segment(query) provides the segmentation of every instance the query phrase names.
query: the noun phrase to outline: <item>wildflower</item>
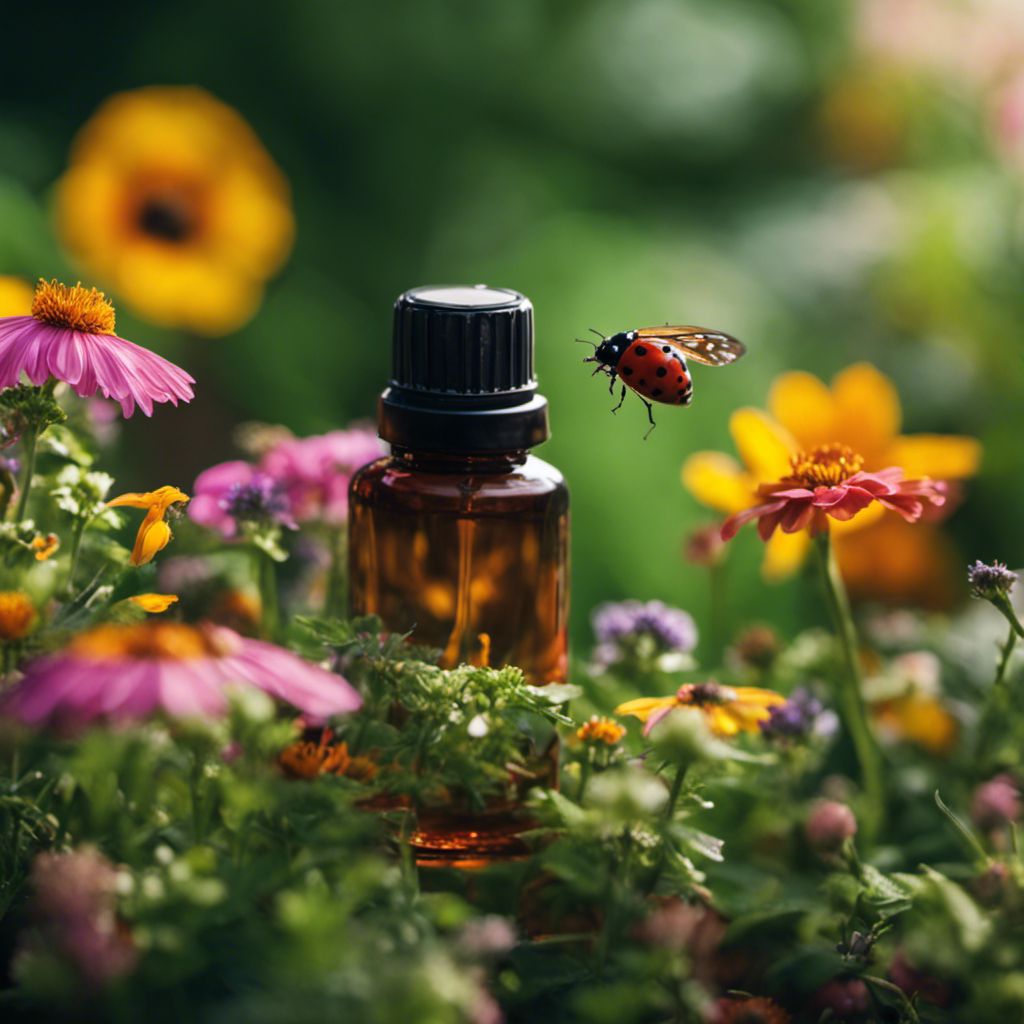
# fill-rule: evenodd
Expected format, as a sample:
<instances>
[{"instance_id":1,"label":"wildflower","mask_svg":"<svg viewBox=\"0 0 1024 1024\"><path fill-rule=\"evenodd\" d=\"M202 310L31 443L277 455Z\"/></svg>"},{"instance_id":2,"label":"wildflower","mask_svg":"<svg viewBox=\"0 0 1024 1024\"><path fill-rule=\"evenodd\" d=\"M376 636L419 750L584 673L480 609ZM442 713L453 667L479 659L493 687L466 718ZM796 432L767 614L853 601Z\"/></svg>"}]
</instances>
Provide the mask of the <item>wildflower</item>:
<instances>
[{"instance_id":1,"label":"wildflower","mask_svg":"<svg viewBox=\"0 0 1024 1024\"><path fill-rule=\"evenodd\" d=\"M764 997L724 997L717 1000L714 1004L708 1024L791 1024L792 1018L782 1007L772 1000Z\"/></svg>"},{"instance_id":2,"label":"wildflower","mask_svg":"<svg viewBox=\"0 0 1024 1024\"><path fill-rule=\"evenodd\" d=\"M731 515L758 503L758 486L777 480L788 472L792 455L828 444L842 444L863 456L863 468L870 473L888 467L902 467L907 478L924 477L947 481L973 476L980 460L980 446L974 438L925 434L899 435L901 412L898 395L890 379L866 362L848 367L835 377L830 388L812 375L798 371L781 375L772 383L767 413L752 407L734 411L729 425L742 465L723 452L697 452L685 462L682 472L683 485L703 504ZM802 564L810 545L807 534L776 532L766 547L763 574L776 581L790 575ZM883 507L875 504L846 524L833 524L838 562L844 564L843 550L846 539L879 522L885 524ZM941 553L937 550L918 563L930 568ZM892 540L892 552L899 554L900 533ZM904 586L915 582L904 576L894 580ZM885 565L885 558L874 559L873 566Z\"/></svg>"},{"instance_id":3,"label":"wildflower","mask_svg":"<svg viewBox=\"0 0 1024 1024\"><path fill-rule=\"evenodd\" d=\"M289 499L281 486L269 475L259 471L245 461L237 460L210 467L198 476L194 485L194 496L189 507L189 517L204 526L217 530L226 538L235 537L241 523L269 523L276 522L294 529L296 525L290 511Z\"/></svg>"},{"instance_id":4,"label":"wildflower","mask_svg":"<svg viewBox=\"0 0 1024 1024\"><path fill-rule=\"evenodd\" d=\"M317 743L306 740L300 740L288 745L279 755L278 762L288 775L298 778L311 779L324 774L334 774L351 778L361 782L369 782L376 776L378 768L376 761L371 757L363 755L350 756L346 740L334 744L332 730L324 728Z\"/></svg>"},{"instance_id":5,"label":"wildflower","mask_svg":"<svg viewBox=\"0 0 1024 1024\"><path fill-rule=\"evenodd\" d=\"M107 502L107 507L116 507L125 506L148 509L147 514L140 527L130 559L130 564L137 567L147 563L170 542L173 536L170 528L164 518L173 507L189 501L189 496L172 486L165 485L152 492L124 494Z\"/></svg>"},{"instance_id":6,"label":"wildflower","mask_svg":"<svg viewBox=\"0 0 1024 1024\"><path fill-rule=\"evenodd\" d=\"M455 936L455 949L467 957L478 959L485 958L498 958L510 952L515 947L517 940L516 930L507 918L496 914L487 914L483 916L471 919L461 926Z\"/></svg>"},{"instance_id":7,"label":"wildflower","mask_svg":"<svg viewBox=\"0 0 1024 1024\"><path fill-rule=\"evenodd\" d=\"M982 599L1007 598L1018 578L1016 573L1012 572L1002 563L996 561L991 565L984 564L979 560L968 570L968 581L972 587L972 596Z\"/></svg>"},{"instance_id":8,"label":"wildflower","mask_svg":"<svg viewBox=\"0 0 1024 1024\"><path fill-rule=\"evenodd\" d=\"M714 733L720 736L734 736L742 730L753 732L758 731L759 723L768 719L770 708L785 703L785 698L774 692L752 687L724 687L713 681L699 684L683 684L674 695L667 697L645 697L626 702L615 709L616 714L637 716L644 724L643 734L647 736L655 724L673 709L679 707L695 707L703 713Z\"/></svg>"},{"instance_id":9,"label":"wildflower","mask_svg":"<svg viewBox=\"0 0 1024 1024\"><path fill-rule=\"evenodd\" d=\"M131 971L137 959L137 952L130 933L117 914L117 889L118 873L114 865L92 847L82 847L75 851L60 853L44 851L37 855L32 865L30 880L33 890L32 907L37 929L31 940L23 946L23 955L30 956L42 946L53 950L72 964L87 985L98 987Z\"/></svg>"},{"instance_id":10,"label":"wildflower","mask_svg":"<svg viewBox=\"0 0 1024 1024\"><path fill-rule=\"evenodd\" d=\"M725 545L721 538L719 526L715 523L694 529L685 540L682 551L685 560L694 565L712 568L721 563L725 549Z\"/></svg>"},{"instance_id":11,"label":"wildflower","mask_svg":"<svg viewBox=\"0 0 1024 1024\"><path fill-rule=\"evenodd\" d=\"M33 295L33 288L28 282L21 278L4 275L0 275L0 317L17 316L30 313Z\"/></svg>"},{"instance_id":12,"label":"wildflower","mask_svg":"<svg viewBox=\"0 0 1024 1024\"><path fill-rule=\"evenodd\" d=\"M744 630L737 639L735 644L728 653L730 661L734 660L741 667L745 666L760 670L768 670L772 665L782 648L776 631L766 625L753 625Z\"/></svg>"},{"instance_id":13,"label":"wildflower","mask_svg":"<svg viewBox=\"0 0 1024 1024\"><path fill-rule=\"evenodd\" d=\"M1000 827L1020 819L1022 810L1021 795L1019 787L1013 776L1003 773L977 787L973 793L970 808L971 819L978 828L986 832L991 832Z\"/></svg>"},{"instance_id":14,"label":"wildflower","mask_svg":"<svg viewBox=\"0 0 1024 1024\"><path fill-rule=\"evenodd\" d=\"M157 323L212 336L226 334L248 321L260 303L264 281L279 268L291 247L294 231L288 184L259 141L238 113L200 89L187 87L149 87L111 96L74 139L69 168L57 188L57 227L72 254L98 278L105 280L140 314Z\"/></svg>"},{"instance_id":15,"label":"wildflower","mask_svg":"<svg viewBox=\"0 0 1024 1024\"><path fill-rule=\"evenodd\" d=\"M580 742L597 746L602 744L613 746L621 740L625 733L625 729L620 725L604 717L593 716L576 731L576 737Z\"/></svg>"},{"instance_id":16,"label":"wildflower","mask_svg":"<svg viewBox=\"0 0 1024 1024\"><path fill-rule=\"evenodd\" d=\"M21 590L0 592L0 642L10 642L20 640L28 633L36 618L36 608L29 596Z\"/></svg>"},{"instance_id":17,"label":"wildflower","mask_svg":"<svg viewBox=\"0 0 1024 1024\"><path fill-rule=\"evenodd\" d=\"M742 524L757 518L760 539L768 541L779 525L786 534L804 530L813 536L828 530L828 518L846 522L875 502L897 512L910 522L919 519L927 502L940 506L945 500L945 484L927 479L904 481L902 468L892 467L871 474L860 471L864 460L843 445L824 445L807 454L800 453L791 457L791 470L777 482L757 487L758 497L770 499L734 515L722 525L723 540L732 539Z\"/></svg>"},{"instance_id":18,"label":"wildflower","mask_svg":"<svg viewBox=\"0 0 1024 1024\"><path fill-rule=\"evenodd\" d=\"M823 710L822 703L805 688L799 688L793 691L785 703L769 708L769 717L758 724L765 738L780 740L798 740L803 739L810 734L814 727L816 720Z\"/></svg>"},{"instance_id":19,"label":"wildflower","mask_svg":"<svg viewBox=\"0 0 1024 1024\"><path fill-rule=\"evenodd\" d=\"M831 800L821 800L814 805L805 825L805 834L809 844L814 851L825 856L837 853L848 839L857 833L857 820L853 812L847 805Z\"/></svg>"},{"instance_id":20,"label":"wildflower","mask_svg":"<svg viewBox=\"0 0 1024 1024\"><path fill-rule=\"evenodd\" d=\"M888 976L908 997L920 999L941 1007L948 1006L954 996L950 986L933 975L919 970L910 963L903 949L897 949L888 968Z\"/></svg>"},{"instance_id":21,"label":"wildflower","mask_svg":"<svg viewBox=\"0 0 1024 1024\"><path fill-rule=\"evenodd\" d=\"M120 402L124 416L131 416L137 404L147 416L151 416L154 402L191 400L193 378L178 367L154 353L114 335L115 315L113 307L97 289L87 290L77 285L70 288L53 281L39 283L30 315L0 318L0 389L16 386L23 372L34 385L41 385L53 378L67 383L79 396L90 397L98 390Z\"/></svg>"},{"instance_id":22,"label":"wildflower","mask_svg":"<svg viewBox=\"0 0 1024 1024\"><path fill-rule=\"evenodd\" d=\"M33 551L35 559L42 562L47 559L57 551L60 545L59 537L53 533L49 533L45 535L38 535L30 542L29 547Z\"/></svg>"},{"instance_id":23,"label":"wildflower","mask_svg":"<svg viewBox=\"0 0 1024 1024\"><path fill-rule=\"evenodd\" d=\"M64 649L28 663L23 680L3 699L6 713L30 724L53 722L80 725L101 717L119 720L139 720L161 710L173 717L220 716L228 706L227 694L233 683L253 686L317 718L356 709L362 699L344 679L270 643L244 638L221 626L191 626L156 619L130 625L105 624L77 634Z\"/></svg>"},{"instance_id":24,"label":"wildflower","mask_svg":"<svg viewBox=\"0 0 1024 1024\"><path fill-rule=\"evenodd\" d=\"M629 601L602 604L592 613L592 624L598 644L593 653L595 668L601 670L633 657L643 660L653 660L658 667L666 671L686 667L689 663L688 653L697 645L697 630L693 619L687 612L666 606L662 601Z\"/></svg>"},{"instance_id":25,"label":"wildflower","mask_svg":"<svg viewBox=\"0 0 1024 1024\"><path fill-rule=\"evenodd\" d=\"M167 610L172 604L178 601L178 597L174 595L153 593L147 593L128 597L128 601L149 613L160 613Z\"/></svg>"},{"instance_id":26,"label":"wildflower","mask_svg":"<svg viewBox=\"0 0 1024 1024\"><path fill-rule=\"evenodd\" d=\"M365 429L353 428L300 439L290 437L271 447L261 458L260 468L278 483L287 495L292 513L298 522L319 521L332 526L341 526L347 519L348 486L352 475L358 468L382 456L383 448L375 433Z\"/></svg>"}]
</instances>

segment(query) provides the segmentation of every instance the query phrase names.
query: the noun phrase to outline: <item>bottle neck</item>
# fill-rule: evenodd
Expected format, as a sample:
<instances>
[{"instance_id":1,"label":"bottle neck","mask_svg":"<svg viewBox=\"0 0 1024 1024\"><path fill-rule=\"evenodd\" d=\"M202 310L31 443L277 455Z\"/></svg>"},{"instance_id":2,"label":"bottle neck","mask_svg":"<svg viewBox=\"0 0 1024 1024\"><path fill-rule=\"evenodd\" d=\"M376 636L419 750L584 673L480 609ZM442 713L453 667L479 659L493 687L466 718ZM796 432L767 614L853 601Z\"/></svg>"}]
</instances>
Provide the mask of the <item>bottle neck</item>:
<instances>
[{"instance_id":1,"label":"bottle neck","mask_svg":"<svg viewBox=\"0 0 1024 1024\"><path fill-rule=\"evenodd\" d=\"M462 474L500 474L513 472L525 463L529 453L525 448L502 452L435 452L405 448L397 445L392 447L392 458L396 459L405 467L422 472Z\"/></svg>"}]
</instances>

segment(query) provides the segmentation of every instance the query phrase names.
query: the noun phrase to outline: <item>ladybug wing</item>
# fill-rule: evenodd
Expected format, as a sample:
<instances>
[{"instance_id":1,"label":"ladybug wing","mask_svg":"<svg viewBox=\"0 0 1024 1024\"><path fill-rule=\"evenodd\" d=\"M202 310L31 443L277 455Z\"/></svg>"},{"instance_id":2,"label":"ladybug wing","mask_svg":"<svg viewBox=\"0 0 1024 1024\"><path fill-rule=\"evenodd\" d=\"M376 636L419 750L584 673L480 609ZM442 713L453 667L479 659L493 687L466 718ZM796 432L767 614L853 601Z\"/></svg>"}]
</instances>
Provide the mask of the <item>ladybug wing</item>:
<instances>
[{"instance_id":1,"label":"ladybug wing","mask_svg":"<svg viewBox=\"0 0 1024 1024\"><path fill-rule=\"evenodd\" d=\"M640 328L634 333L637 339L643 338L653 341L660 341L681 348L688 356L701 363L713 366L729 365L746 353L746 347L742 342L726 333L690 325L667 325L659 327Z\"/></svg>"}]
</instances>

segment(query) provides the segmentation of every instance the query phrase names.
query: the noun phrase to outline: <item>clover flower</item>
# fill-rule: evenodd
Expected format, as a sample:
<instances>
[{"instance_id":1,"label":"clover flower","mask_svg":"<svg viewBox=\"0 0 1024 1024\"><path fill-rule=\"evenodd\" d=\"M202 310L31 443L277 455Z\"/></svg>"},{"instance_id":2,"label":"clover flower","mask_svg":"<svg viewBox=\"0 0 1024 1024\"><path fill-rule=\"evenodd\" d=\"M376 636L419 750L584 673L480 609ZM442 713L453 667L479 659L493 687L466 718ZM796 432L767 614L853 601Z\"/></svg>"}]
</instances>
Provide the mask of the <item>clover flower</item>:
<instances>
[{"instance_id":1,"label":"clover flower","mask_svg":"<svg viewBox=\"0 0 1024 1024\"><path fill-rule=\"evenodd\" d=\"M147 514L139 529L130 559L130 565L137 567L147 563L170 542L173 535L169 526L165 521L165 516L174 508L190 500L188 495L172 486L165 485L152 492L139 493L135 492L125 494L107 502L107 508L124 506L147 509Z\"/></svg>"},{"instance_id":2,"label":"clover flower","mask_svg":"<svg viewBox=\"0 0 1024 1024\"><path fill-rule=\"evenodd\" d=\"M792 456L789 472L777 482L758 486L758 497L770 499L732 516L722 525L723 540L731 540L742 525L754 519L758 519L758 533L762 540L768 541L779 526L785 534L806 531L813 536L828 530L830 519L846 522L875 502L897 512L910 523L919 519L927 503L942 505L945 499L946 484L928 479L904 481L902 468L892 467L873 473L862 472L863 459L844 445L831 444L817 447L813 451Z\"/></svg>"},{"instance_id":3,"label":"clover flower","mask_svg":"<svg viewBox=\"0 0 1024 1024\"><path fill-rule=\"evenodd\" d=\"M753 687L724 687L713 681L697 684L682 684L674 695L666 697L643 697L623 703L614 710L616 715L632 715L644 722L643 735L647 737L653 727L673 709L679 707L693 707L699 709L716 735L730 737L742 731L757 732L761 722L768 720L771 708L785 703L785 697L771 691Z\"/></svg>"},{"instance_id":4,"label":"clover flower","mask_svg":"<svg viewBox=\"0 0 1024 1024\"><path fill-rule=\"evenodd\" d=\"M23 372L34 385L41 385L52 378L69 384L79 396L90 397L98 391L120 402L124 416L131 416L137 406L149 417L156 402L193 399L193 378L174 364L150 351L114 335L115 310L102 293L77 286L69 288L54 281L38 285L30 316L0 317L0 389L16 386Z\"/></svg>"},{"instance_id":5,"label":"clover flower","mask_svg":"<svg viewBox=\"0 0 1024 1024\"><path fill-rule=\"evenodd\" d=\"M598 644L593 653L594 666L599 671L626 660L632 655L643 659L652 658L665 670L681 667L697 643L697 629L692 616L680 609L672 608L657 600L644 603L634 600L604 604L593 610L592 625Z\"/></svg>"},{"instance_id":6,"label":"clover flower","mask_svg":"<svg viewBox=\"0 0 1024 1024\"><path fill-rule=\"evenodd\" d=\"M98 718L138 721L160 711L177 718L220 716L226 711L228 689L237 684L252 686L290 704L309 715L323 717L359 708L362 699L344 679L273 644L242 637L227 628L204 625L196 627L152 619L131 625L104 624L76 635L64 649L30 662L20 683L4 697L1 707L5 713L28 724L56 723L76 727Z\"/></svg>"}]
</instances>

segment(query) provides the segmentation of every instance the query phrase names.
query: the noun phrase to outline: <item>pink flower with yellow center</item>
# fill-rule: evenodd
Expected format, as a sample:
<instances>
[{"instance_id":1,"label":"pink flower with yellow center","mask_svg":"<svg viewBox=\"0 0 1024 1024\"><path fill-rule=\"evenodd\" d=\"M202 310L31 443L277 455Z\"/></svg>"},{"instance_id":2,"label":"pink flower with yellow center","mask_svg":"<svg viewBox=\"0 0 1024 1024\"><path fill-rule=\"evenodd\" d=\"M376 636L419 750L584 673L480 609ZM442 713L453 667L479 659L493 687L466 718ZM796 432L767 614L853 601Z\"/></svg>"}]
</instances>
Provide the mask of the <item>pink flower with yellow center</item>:
<instances>
[{"instance_id":1,"label":"pink flower with yellow center","mask_svg":"<svg viewBox=\"0 0 1024 1024\"><path fill-rule=\"evenodd\" d=\"M842 445L825 445L808 454L801 453L792 457L790 472L779 481L758 487L758 495L767 500L729 518L723 525L721 532L723 540L730 540L744 523L757 518L760 538L768 542L778 526L786 533L804 531L813 536L828 530L830 519L845 523L875 503L898 512L906 520L912 522L920 518L926 502L939 506L945 502L945 485L928 480L904 481L902 469L895 467L872 473L861 472L862 459Z\"/></svg>"},{"instance_id":2,"label":"pink flower with yellow center","mask_svg":"<svg viewBox=\"0 0 1024 1024\"><path fill-rule=\"evenodd\" d=\"M227 628L209 625L193 626L156 620L131 625L106 624L78 634L63 650L28 663L23 680L3 698L2 709L6 714L29 724L56 723L74 728L101 717L119 721L143 719L159 711L178 718L218 716L226 711L231 686L251 685L317 719L357 709L361 703L360 695L341 677L272 644L242 637Z\"/></svg>"},{"instance_id":3,"label":"pink flower with yellow center","mask_svg":"<svg viewBox=\"0 0 1024 1024\"><path fill-rule=\"evenodd\" d=\"M715 735L727 737L735 736L741 731L757 732L761 722L769 720L770 708L784 704L787 700L780 694L754 687L724 687L713 681L696 684L683 684L674 695L666 697L645 697L626 702L615 709L615 715L634 715L644 723L643 733L646 737L653 727L672 710L679 707L695 707L702 712Z\"/></svg>"},{"instance_id":4,"label":"pink flower with yellow center","mask_svg":"<svg viewBox=\"0 0 1024 1024\"><path fill-rule=\"evenodd\" d=\"M189 501L189 496L173 486L163 486L152 492L126 494L113 499L107 503L108 508L124 506L147 509L147 514L140 527L130 559L130 564L137 567L147 563L170 542L173 535L165 517L171 508Z\"/></svg>"},{"instance_id":5,"label":"pink flower with yellow center","mask_svg":"<svg viewBox=\"0 0 1024 1024\"><path fill-rule=\"evenodd\" d=\"M862 458L862 470L870 474L896 466L903 470L906 479L925 478L954 482L974 475L980 462L981 446L975 438L930 434L900 435L902 414L899 397L891 380L867 362L848 367L834 378L830 387L807 372L790 372L777 377L770 389L767 412L749 407L734 411L729 426L740 461L722 452L695 452L682 466L683 483L699 502L731 516L762 502L757 488L780 480L790 472L792 456L828 445L844 445ZM830 524L837 558L846 576L845 546L859 542L867 526L885 527L887 542L899 556L906 547L934 537L931 532L907 528L902 519L885 517L886 507L876 502L851 519ZM780 580L792 574L802 563L812 542L808 532L775 531L766 547L763 571L767 579ZM940 555L931 549L920 553L914 565L930 567ZM886 572L884 560L875 558L870 569L876 574Z\"/></svg>"},{"instance_id":6,"label":"pink flower with yellow center","mask_svg":"<svg viewBox=\"0 0 1024 1024\"><path fill-rule=\"evenodd\" d=\"M114 307L95 288L88 290L78 285L70 288L53 281L38 284L30 315L0 317L0 389L16 386L24 373L35 386L54 378L68 384L82 397L92 396L99 390L120 402L125 417L131 416L137 404L147 416L151 416L154 402L191 400L193 378L174 364L150 351L114 335L115 317Z\"/></svg>"}]
</instances>

